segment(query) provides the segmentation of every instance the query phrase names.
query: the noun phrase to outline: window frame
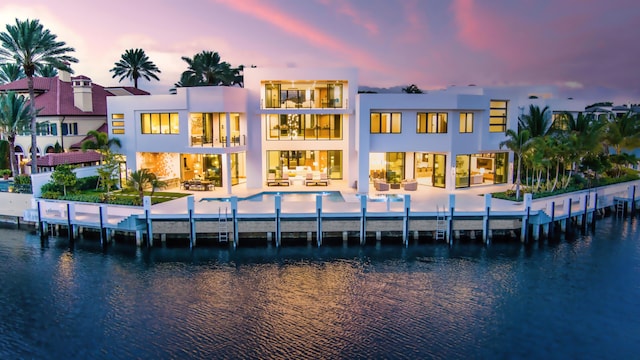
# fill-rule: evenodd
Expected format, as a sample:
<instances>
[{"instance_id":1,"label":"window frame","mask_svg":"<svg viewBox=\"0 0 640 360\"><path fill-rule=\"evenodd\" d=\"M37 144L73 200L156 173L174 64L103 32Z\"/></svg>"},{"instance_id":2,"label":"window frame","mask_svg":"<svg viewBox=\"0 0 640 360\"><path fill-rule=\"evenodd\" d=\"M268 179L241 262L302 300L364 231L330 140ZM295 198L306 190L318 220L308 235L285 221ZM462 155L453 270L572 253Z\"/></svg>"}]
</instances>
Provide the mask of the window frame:
<instances>
[{"instance_id":1,"label":"window frame","mask_svg":"<svg viewBox=\"0 0 640 360\"><path fill-rule=\"evenodd\" d=\"M507 120L508 100L499 100L492 99L490 102L490 111L489 128L489 132L494 133L506 133L507 127ZM499 107L496 105L503 105L497 103L503 103L505 107Z\"/></svg>"},{"instance_id":2,"label":"window frame","mask_svg":"<svg viewBox=\"0 0 640 360\"><path fill-rule=\"evenodd\" d=\"M460 118L459 132L462 133L473 133L474 121L474 113L472 112L460 112L459 118Z\"/></svg>"},{"instance_id":3,"label":"window frame","mask_svg":"<svg viewBox=\"0 0 640 360\"><path fill-rule=\"evenodd\" d=\"M402 112L379 112L372 111L370 114L370 134L402 134ZM388 121L383 120L385 115L388 116ZM377 126L373 126L375 122L377 122Z\"/></svg>"},{"instance_id":4,"label":"window frame","mask_svg":"<svg viewBox=\"0 0 640 360\"><path fill-rule=\"evenodd\" d=\"M140 114L140 125L141 123L140 133L144 135L178 135L180 122L179 113L175 112L147 112Z\"/></svg>"},{"instance_id":5,"label":"window frame","mask_svg":"<svg viewBox=\"0 0 640 360\"><path fill-rule=\"evenodd\" d=\"M423 134L444 134L448 133L448 112L418 112L416 116L416 133ZM440 116L444 114L444 129L441 129L441 121ZM429 121L433 115L435 118L435 125Z\"/></svg>"}]
</instances>

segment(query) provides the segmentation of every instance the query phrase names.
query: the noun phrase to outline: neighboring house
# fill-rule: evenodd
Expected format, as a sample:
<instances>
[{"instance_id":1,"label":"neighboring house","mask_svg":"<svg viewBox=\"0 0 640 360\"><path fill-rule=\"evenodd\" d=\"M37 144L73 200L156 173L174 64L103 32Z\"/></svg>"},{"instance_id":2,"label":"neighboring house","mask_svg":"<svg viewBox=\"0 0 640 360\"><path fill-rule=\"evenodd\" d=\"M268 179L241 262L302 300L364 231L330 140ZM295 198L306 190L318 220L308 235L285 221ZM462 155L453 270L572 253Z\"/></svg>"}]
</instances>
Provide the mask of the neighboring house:
<instances>
[{"instance_id":1,"label":"neighboring house","mask_svg":"<svg viewBox=\"0 0 640 360\"><path fill-rule=\"evenodd\" d=\"M528 110L529 105L549 106L554 115L566 111L575 113L584 109L585 104L575 100L553 99L552 88L498 87L494 88L456 87L424 94L358 94L357 69L281 69L251 68L244 71L245 87L206 87L178 88L175 94L155 95L142 98L108 98L109 136L120 138L128 171L149 168L165 180L175 183L201 178L223 187L232 195L234 185L245 182L248 189L260 189L269 177L304 180L306 174L325 174L328 178L357 188L359 192L367 192L374 178L397 184L404 179L417 179L420 184L449 189L510 182L514 155L499 147L507 129L516 129L518 117Z\"/></svg>"},{"instance_id":2,"label":"neighboring house","mask_svg":"<svg viewBox=\"0 0 640 360\"><path fill-rule=\"evenodd\" d=\"M39 111L37 119L37 149L39 156L49 153L55 152L56 144L65 151L71 150L73 145L82 141L90 130L97 130L106 125L107 97L133 95L148 95L148 92L130 87L104 87L94 83L87 76L70 76L68 72L59 71L59 76L49 78L33 77L36 107ZM23 171L30 171L25 166L30 159L31 137L28 133L16 137L16 155ZM26 78L8 84L0 85L0 92L15 91L28 97L28 87Z\"/></svg>"}]
</instances>

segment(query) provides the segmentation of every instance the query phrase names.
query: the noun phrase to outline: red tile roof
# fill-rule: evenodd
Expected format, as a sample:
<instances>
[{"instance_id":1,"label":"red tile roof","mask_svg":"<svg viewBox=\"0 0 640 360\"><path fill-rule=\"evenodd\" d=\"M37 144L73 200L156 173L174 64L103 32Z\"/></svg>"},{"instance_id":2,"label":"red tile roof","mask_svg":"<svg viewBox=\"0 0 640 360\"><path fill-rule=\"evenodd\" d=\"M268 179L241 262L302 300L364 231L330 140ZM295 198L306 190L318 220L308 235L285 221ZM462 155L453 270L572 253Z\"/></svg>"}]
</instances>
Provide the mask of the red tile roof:
<instances>
[{"instance_id":1,"label":"red tile roof","mask_svg":"<svg viewBox=\"0 0 640 360\"><path fill-rule=\"evenodd\" d=\"M49 78L37 77L33 78L36 95L36 108L40 109L39 116L68 116L73 115L106 116L107 112L106 99L109 96L114 96L115 90L124 90L132 95L148 95L148 92L132 87L114 87L112 93L109 89L92 82L93 111L89 112L85 112L74 106L74 97L73 93L72 82L61 81L58 76ZM8 91L10 90L27 93L28 89L28 79L24 78L7 84L0 85L0 91ZM85 76L81 75L71 79L90 79Z\"/></svg>"},{"instance_id":2,"label":"red tile roof","mask_svg":"<svg viewBox=\"0 0 640 360\"><path fill-rule=\"evenodd\" d=\"M50 153L38 158L37 159L37 167L53 167L62 164L77 164L97 162L100 161L102 155L94 151L88 151L84 152L80 151L73 151L75 152L55 153ZM30 165L31 161L27 164Z\"/></svg>"}]
</instances>

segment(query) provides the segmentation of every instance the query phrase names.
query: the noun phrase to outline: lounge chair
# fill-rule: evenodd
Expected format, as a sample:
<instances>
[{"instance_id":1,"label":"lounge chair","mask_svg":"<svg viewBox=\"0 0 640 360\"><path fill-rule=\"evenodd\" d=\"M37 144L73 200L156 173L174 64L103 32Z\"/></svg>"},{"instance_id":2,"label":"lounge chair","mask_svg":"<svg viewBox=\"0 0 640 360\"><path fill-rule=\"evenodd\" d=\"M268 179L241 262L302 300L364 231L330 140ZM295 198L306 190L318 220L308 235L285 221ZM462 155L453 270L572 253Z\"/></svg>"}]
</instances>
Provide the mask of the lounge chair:
<instances>
[{"instance_id":1,"label":"lounge chair","mask_svg":"<svg viewBox=\"0 0 640 360\"><path fill-rule=\"evenodd\" d=\"M267 186L289 186L290 182L288 178L288 174L284 173L286 178L276 179L275 174L273 173L269 173L267 179Z\"/></svg>"},{"instance_id":2,"label":"lounge chair","mask_svg":"<svg viewBox=\"0 0 640 360\"><path fill-rule=\"evenodd\" d=\"M401 184L405 191L416 191L417 189L417 182L415 179L411 179L407 180L405 179Z\"/></svg>"},{"instance_id":3,"label":"lounge chair","mask_svg":"<svg viewBox=\"0 0 640 360\"><path fill-rule=\"evenodd\" d=\"M388 191L389 189L389 184L387 183L383 180L376 179L375 181L374 179L374 188L378 191Z\"/></svg>"},{"instance_id":4,"label":"lounge chair","mask_svg":"<svg viewBox=\"0 0 640 360\"><path fill-rule=\"evenodd\" d=\"M330 183L330 179L328 177L327 173L322 172L320 175L320 182L324 183L325 186L329 184Z\"/></svg>"},{"instance_id":5,"label":"lounge chair","mask_svg":"<svg viewBox=\"0 0 640 360\"><path fill-rule=\"evenodd\" d=\"M315 185L315 183L313 179L313 173L309 172L306 174L305 181L305 185L307 186L311 185Z\"/></svg>"}]
</instances>

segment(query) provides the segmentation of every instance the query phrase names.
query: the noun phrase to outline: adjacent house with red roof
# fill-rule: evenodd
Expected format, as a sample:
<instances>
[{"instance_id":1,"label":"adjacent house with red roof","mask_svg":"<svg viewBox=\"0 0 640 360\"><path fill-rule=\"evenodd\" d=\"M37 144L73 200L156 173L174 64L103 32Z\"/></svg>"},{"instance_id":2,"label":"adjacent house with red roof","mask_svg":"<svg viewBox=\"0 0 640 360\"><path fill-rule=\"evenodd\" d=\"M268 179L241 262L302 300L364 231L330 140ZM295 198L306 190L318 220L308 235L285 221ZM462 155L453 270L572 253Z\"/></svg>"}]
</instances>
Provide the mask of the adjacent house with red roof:
<instances>
[{"instance_id":1,"label":"adjacent house with red roof","mask_svg":"<svg viewBox=\"0 0 640 360\"><path fill-rule=\"evenodd\" d=\"M58 76L49 78L39 77L33 77L34 84L36 108L39 109L37 135L38 155L55 152L56 144L65 151L78 150L82 141L87 140L87 133L92 130L106 131L107 117L107 97L114 96L141 95L149 95L148 92L132 87L106 87L93 83L89 77L82 75L72 77L68 72L60 71ZM23 170L28 170L24 167L30 159L31 138L30 134L24 134L16 138L16 155ZM28 95L27 78L1 85L0 92L14 91Z\"/></svg>"}]
</instances>

